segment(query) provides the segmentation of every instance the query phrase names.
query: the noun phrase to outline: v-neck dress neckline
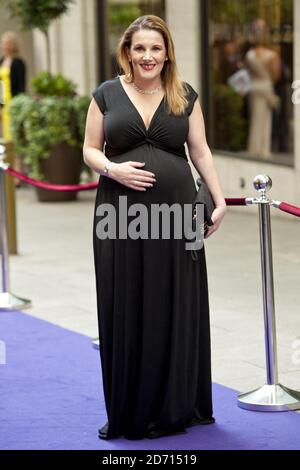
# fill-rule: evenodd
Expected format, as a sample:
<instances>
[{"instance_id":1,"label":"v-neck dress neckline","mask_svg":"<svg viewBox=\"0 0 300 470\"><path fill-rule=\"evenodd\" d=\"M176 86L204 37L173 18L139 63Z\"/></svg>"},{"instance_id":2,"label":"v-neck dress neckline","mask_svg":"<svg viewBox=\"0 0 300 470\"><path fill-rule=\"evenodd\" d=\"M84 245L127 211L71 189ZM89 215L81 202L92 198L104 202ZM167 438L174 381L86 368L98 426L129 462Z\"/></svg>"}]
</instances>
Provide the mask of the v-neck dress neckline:
<instances>
[{"instance_id":1,"label":"v-neck dress neckline","mask_svg":"<svg viewBox=\"0 0 300 470\"><path fill-rule=\"evenodd\" d=\"M149 132L155 118L160 109L165 97L165 93L161 100L154 112L150 121L148 128L147 128L143 118L142 117L139 111L131 99L123 86L121 77L118 75L117 79L118 79L120 86L122 89L127 99L138 116L143 125L144 130L148 133Z\"/></svg>"}]
</instances>

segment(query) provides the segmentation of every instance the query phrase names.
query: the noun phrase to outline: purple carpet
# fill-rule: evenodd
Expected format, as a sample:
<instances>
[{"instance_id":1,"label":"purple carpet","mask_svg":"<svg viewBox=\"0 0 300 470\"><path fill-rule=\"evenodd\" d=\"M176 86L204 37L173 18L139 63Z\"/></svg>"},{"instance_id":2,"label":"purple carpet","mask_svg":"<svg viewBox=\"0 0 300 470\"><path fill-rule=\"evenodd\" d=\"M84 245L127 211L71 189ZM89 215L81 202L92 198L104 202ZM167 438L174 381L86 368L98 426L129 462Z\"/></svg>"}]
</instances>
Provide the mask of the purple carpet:
<instances>
[{"instance_id":1,"label":"purple carpet","mask_svg":"<svg viewBox=\"0 0 300 470\"><path fill-rule=\"evenodd\" d=\"M293 412L272 413L252 412L240 409L236 405L236 391L219 385L214 385L214 415L217 423L211 425L188 428L186 434L150 440L131 441L124 439L105 441L97 439L97 430L106 421L100 373L99 353L92 346L90 338L67 330L20 312L0 313L0 342L6 349L6 364L0 364L0 449L87 449L122 450L138 449L145 450L250 449L300 449L300 414ZM3 355L0 362L4 362Z\"/></svg>"}]
</instances>

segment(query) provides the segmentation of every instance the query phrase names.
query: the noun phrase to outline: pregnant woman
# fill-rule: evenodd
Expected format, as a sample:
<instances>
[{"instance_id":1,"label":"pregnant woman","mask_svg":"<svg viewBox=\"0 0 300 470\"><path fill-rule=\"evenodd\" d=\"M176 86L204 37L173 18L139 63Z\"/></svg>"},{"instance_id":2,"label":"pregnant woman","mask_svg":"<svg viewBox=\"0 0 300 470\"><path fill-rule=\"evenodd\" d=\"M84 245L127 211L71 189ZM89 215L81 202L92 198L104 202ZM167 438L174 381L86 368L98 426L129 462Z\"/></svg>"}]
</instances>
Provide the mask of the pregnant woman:
<instances>
[{"instance_id":1,"label":"pregnant woman","mask_svg":"<svg viewBox=\"0 0 300 470\"><path fill-rule=\"evenodd\" d=\"M183 145L187 142L191 159L207 184L216 205L212 218L214 223L208 230L206 238L218 229L226 211L226 205L206 140L202 114L197 94L191 85L179 79L174 53L173 41L166 23L158 16L148 15L136 19L126 30L120 40L117 52L117 60L124 73L104 82L94 91L87 118L84 157L85 162L100 175L94 214L94 253L98 309L100 352L104 394L108 420L99 430L99 438L110 439L122 436L129 439L155 438L165 435L186 432L186 426L214 423L211 393L211 367L208 289L204 244L199 251L197 261L193 260L183 238L121 237L117 228L115 236L103 237L103 206L110 204L116 212L116 220L123 216L121 198L126 198L128 208L138 203L149 209L155 204L190 204L195 196L196 187Z\"/></svg>"}]
</instances>

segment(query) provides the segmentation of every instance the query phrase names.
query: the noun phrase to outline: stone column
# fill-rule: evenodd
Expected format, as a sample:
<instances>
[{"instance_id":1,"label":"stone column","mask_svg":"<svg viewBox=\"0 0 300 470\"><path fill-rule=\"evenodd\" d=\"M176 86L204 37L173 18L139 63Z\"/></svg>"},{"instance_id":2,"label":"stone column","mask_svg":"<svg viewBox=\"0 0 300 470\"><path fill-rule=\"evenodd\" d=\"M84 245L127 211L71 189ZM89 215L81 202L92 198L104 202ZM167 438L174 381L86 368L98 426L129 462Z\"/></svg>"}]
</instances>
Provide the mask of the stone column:
<instances>
[{"instance_id":1,"label":"stone column","mask_svg":"<svg viewBox=\"0 0 300 470\"><path fill-rule=\"evenodd\" d=\"M182 79L188 82L199 92L200 78L200 11L199 13L200 3L198 0L166 0L166 20L171 32L175 46L175 52L178 68Z\"/></svg>"}]
</instances>

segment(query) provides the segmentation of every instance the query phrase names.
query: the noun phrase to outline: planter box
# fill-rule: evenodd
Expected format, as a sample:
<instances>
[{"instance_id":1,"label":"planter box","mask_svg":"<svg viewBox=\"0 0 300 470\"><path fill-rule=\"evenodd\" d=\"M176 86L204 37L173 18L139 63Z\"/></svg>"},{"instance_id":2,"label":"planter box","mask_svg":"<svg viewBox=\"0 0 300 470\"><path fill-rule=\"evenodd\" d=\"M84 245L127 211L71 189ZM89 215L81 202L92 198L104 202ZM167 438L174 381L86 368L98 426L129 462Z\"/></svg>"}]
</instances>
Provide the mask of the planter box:
<instances>
[{"instance_id":1,"label":"planter box","mask_svg":"<svg viewBox=\"0 0 300 470\"><path fill-rule=\"evenodd\" d=\"M82 155L82 151L65 143L62 143L54 146L49 158L41 161L41 171L45 177L45 180L50 183L68 185L79 184L80 179ZM71 201L76 200L78 192L57 191L47 190L40 188L36 188L39 202L48 202Z\"/></svg>"}]
</instances>

